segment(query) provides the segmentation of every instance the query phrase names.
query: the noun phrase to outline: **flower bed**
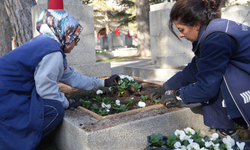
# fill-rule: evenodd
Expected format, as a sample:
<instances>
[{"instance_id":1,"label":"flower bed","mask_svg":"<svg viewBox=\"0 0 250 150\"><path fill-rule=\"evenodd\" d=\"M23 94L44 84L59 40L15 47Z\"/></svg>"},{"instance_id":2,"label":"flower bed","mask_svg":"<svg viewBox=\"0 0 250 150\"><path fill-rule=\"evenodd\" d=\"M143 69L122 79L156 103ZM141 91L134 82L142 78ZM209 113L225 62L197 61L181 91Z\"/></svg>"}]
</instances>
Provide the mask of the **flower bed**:
<instances>
[{"instance_id":1,"label":"flower bed","mask_svg":"<svg viewBox=\"0 0 250 150\"><path fill-rule=\"evenodd\" d=\"M128 76L120 76L121 80L118 86L114 87L107 88L107 87L100 89L96 91L86 91L69 87L60 83L59 85L60 91L66 94L67 98L73 98L79 100L83 103L84 108L80 108L81 110L89 112L95 117L100 119L100 116L105 116L112 115L125 112L134 112L137 110L154 108L158 107L162 107L159 100L151 100L149 97L151 93L154 88L159 88L162 83L149 81L136 78L136 80Z\"/></svg>"},{"instance_id":2,"label":"flower bed","mask_svg":"<svg viewBox=\"0 0 250 150\"><path fill-rule=\"evenodd\" d=\"M177 130L174 132L170 132L168 136L163 136L160 134L151 134L151 135L147 137L148 143L148 150L167 150L171 149L180 150L249 150L250 148L250 141L248 140L242 140L236 141L229 136L220 140L219 141L219 137L218 133L214 133L209 137L210 136L201 137L200 134L200 130L196 130L196 131L189 127L183 130Z\"/></svg>"}]
</instances>

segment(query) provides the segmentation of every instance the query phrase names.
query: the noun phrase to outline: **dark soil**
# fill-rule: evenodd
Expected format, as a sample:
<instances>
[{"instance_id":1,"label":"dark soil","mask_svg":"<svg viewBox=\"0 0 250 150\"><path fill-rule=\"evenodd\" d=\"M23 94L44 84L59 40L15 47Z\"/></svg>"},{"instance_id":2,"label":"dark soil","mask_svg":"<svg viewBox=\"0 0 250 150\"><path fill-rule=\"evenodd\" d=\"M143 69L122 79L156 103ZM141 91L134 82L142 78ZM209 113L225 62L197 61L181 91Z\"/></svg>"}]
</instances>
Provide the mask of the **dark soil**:
<instances>
[{"instance_id":1,"label":"dark soil","mask_svg":"<svg viewBox=\"0 0 250 150\"><path fill-rule=\"evenodd\" d=\"M113 94L110 92L108 87L105 87L104 89L104 93L100 95L102 98L106 97L111 99L111 100L115 105L115 101L119 99L121 105L126 105L126 104L125 100L130 99L134 102L134 105L127 105L126 109L127 108L129 110L138 109L137 105L141 98L141 96L148 96L149 98L149 100L143 101L146 103L146 107L149 106L155 105L155 103L154 101L150 99L150 95L153 90L153 89L158 88L160 87L160 83L154 82L146 82L137 80L138 83L142 85L140 92L136 92L133 88L133 87L129 90L125 91L123 95L122 93L119 97L118 94L119 92L117 91ZM89 110L91 110L92 104L96 103L98 107L101 107L101 103L94 100L92 99L97 97L96 91L87 91L74 88L73 88L62 83L59 83L59 90L64 93L67 98L81 99L85 101L90 101L91 103ZM114 114L115 114L115 110L110 109L109 115ZM90 97L88 96L92 93L93 93L92 97Z\"/></svg>"}]
</instances>

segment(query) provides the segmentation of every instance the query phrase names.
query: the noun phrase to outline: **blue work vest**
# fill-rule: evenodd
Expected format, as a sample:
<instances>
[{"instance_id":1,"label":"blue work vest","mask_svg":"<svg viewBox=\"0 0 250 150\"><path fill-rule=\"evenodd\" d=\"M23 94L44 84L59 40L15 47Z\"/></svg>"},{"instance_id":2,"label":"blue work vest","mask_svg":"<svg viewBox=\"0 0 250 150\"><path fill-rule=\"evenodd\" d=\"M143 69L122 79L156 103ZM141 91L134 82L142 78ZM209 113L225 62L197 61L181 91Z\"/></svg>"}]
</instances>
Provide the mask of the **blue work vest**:
<instances>
[{"instance_id":1,"label":"blue work vest","mask_svg":"<svg viewBox=\"0 0 250 150\"><path fill-rule=\"evenodd\" d=\"M238 48L236 52L232 55L230 59L225 73L223 79L221 86L221 90L227 107L228 112L231 118L243 117L249 126L250 123L250 41L249 43L250 37L250 27L236 22L224 19L213 19L209 24L204 32L203 32L198 41L198 45L203 42L206 38L208 36L212 33L217 32L221 32L225 33L233 38L237 41ZM226 44L225 42L221 44Z\"/></svg>"},{"instance_id":2,"label":"blue work vest","mask_svg":"<svg viewBox=\"0 0 250 150\"><path fill-rule=\"evenodd\" d=\"M36 67L43 57L52 52L57 51L61 51L64 58L66 57L59 44L53 39L47 37L43 35L40 35L25 43L19 47L9 53L5 55L0 58L0 150L12 150L16 149L31 150L36 148L40 141L42 136L43 125L44 115L44 103L42 98L37 94L35 85L34 74Z\"/></svg>"}]
</instances>

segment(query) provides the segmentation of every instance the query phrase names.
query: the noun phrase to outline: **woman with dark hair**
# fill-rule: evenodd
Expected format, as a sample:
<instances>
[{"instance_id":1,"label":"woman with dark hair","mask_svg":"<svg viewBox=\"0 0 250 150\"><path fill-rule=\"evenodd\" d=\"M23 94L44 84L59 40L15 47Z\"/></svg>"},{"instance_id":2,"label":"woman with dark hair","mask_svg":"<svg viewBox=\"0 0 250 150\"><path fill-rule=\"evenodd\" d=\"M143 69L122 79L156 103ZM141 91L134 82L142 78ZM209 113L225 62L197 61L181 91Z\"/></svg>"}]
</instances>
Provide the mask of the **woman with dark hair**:
<instances>
[{"instance_id":1,"label":"woman with dark hair","mask_svg":"<svg viewBox=\"0 0 250 150\"><path fill-rule=\"evenodd\" d=\"M232 21L220 18L220 0L178 0L171 10L169 24L169 28L175 36L179 39L173 28L173 23L179 31L180 38L185 38L192 42L192 51L194 52L195 56L189 64L181 71L176 74L164 83L162 87L153 91L151 95L154 99L161 97L161 101L166 107L168 102L176 103L179 98L186 104L195 103L201 103L203 107L204 124L218 132L221 136L225 136L229 135L236 139L236 131L234 128L234 122L246 128L249 126L250 120L250 83L250 28L242 24Z\"/></svg>"}]
</instances>

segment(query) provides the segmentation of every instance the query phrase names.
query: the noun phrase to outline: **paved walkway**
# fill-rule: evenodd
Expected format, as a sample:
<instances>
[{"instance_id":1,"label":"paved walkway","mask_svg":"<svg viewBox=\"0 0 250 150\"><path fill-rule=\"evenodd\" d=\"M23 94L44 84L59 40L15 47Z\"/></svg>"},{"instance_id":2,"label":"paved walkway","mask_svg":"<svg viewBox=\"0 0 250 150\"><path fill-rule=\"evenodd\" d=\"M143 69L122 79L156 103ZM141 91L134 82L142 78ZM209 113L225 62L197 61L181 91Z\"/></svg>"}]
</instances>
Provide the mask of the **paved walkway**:
<instances>
[{"instance_id":1,"label":"paved walkway","mask_svg":"<svg viewBox=\"0 0 250 150\"><path fill-rule=\"evenodd\" d=\"M140 67L146 67L153 66L152 63L151 58L144 58L142 59L138 59L128 60L116 62L111 62L111 74L117 74L121 75L124 74L124 69L122 69L126 66L127 68L127 66Z\"/></svg>"}]
</instances>

